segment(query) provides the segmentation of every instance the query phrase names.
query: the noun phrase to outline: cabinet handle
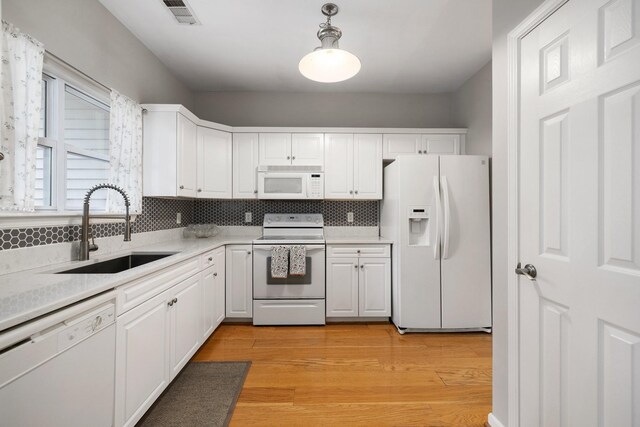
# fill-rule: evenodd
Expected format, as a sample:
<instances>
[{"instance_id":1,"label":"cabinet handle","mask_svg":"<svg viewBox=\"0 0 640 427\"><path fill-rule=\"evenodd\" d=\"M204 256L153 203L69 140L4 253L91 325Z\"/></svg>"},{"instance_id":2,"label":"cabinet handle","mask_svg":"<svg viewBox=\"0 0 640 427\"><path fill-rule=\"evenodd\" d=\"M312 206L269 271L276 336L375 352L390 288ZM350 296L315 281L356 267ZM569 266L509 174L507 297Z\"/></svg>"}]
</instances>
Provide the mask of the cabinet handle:
<instances>
[{"instance_id":1,"label":"cabinet handle","mask_svg":"<svg viewBox=\"0 0 640 427\"><path fill-rule=\"evenodd\" d=\"M174 302L172 299L171 301L170 301L167 303L169 307L173 306Z\"/></svg>"},{"instance_id":2,"label":"cabinet handle","mask_svg":"<svg viewBox=\"0 0 640 427\"><path fill-rule=\"evenodd\" d=\"M177 303L178 302L178 298L177 297L173 299L173 303Z\"/></svg>"},{"instance_id":3,"label":"cabinet handle","mask_svg":"<svg viewBox=\"0 0 640 427\"><path fill-rule=\"evenodd\" d=\"M180 189L184 189L184 185L180 185L179 189L180 187Z\"/></svg>"}]
</instances>

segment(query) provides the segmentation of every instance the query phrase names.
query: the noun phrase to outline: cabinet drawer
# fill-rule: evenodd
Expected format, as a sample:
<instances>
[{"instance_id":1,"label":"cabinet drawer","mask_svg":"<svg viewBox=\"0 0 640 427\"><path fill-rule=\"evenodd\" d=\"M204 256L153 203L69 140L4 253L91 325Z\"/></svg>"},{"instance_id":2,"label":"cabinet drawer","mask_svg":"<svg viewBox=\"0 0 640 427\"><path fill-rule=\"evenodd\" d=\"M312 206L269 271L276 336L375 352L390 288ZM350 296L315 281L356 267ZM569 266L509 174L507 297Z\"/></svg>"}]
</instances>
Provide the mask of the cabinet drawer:
<instances>
[{"instance_id":1,"label":"cabinet drawer","mask_svg":"<svg viewBox=\"0 0 640 427\"><path fill-rule=\"evenodd\" d=\"M358 245L327 245L327 257L382 257L386 258L390 257L390 245L386 244L362 244Z\"/></svg>"},{"instance_id":2,"label":"cabinet drawer","mask_svg":"<svg viewBox=\"0 0 640 427\"><path fill-rule=\"evenodd\" d=\"M220 247L205 253L200 256L200 270L204 270L214 265L216 261L215 258L220 252L224 253L225 251L224 246Z\"/></svg>"},{"instance_id":3,"label":"cabinet drawer","mask_svg":"<svg viewBox=\"0 0 640 427\"><path fill-rule=\"evenodd\" d=\"M150 274L121 287L117 288L116 309L117 314L120 315L142 303L165 290L199 272L199 257L194 257Z\"/></svg>"}]
</instances>

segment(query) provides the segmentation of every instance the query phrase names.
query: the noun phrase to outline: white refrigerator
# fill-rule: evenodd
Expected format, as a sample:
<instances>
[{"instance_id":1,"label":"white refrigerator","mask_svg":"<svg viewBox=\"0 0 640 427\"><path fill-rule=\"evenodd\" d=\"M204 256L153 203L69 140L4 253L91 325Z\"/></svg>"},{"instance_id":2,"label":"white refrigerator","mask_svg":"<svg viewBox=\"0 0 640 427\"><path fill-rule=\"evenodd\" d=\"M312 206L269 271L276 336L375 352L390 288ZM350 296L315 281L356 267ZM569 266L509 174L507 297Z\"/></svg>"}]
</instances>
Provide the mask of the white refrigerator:
<instances>
[{"instance_id":1,"label":"white refrigerator","mask_svg":"<svg viewBox=\"0 0 640 427\"><path fill-rule=\"evenodd\" d=\"M492 325L491 298L491 273L489 163L488 158L483 156L401 155L384 169L384 196L381 209L381 236L393 240L392 299L392 319L399 331L427 329L490 329Z\"/></svg>"}]
</instances>

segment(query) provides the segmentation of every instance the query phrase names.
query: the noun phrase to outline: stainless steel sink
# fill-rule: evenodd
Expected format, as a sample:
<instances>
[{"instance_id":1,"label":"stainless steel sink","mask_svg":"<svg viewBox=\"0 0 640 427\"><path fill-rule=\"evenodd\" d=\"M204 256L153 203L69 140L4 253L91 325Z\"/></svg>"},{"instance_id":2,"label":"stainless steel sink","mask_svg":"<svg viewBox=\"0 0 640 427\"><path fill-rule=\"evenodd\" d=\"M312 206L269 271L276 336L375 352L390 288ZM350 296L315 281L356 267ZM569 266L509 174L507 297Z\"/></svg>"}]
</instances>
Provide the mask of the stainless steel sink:
<instances>
[{"instance_id":1,"label":"stainless steel sink","mask_svg":"<svg viewBox=\"0 0 640 427\"><path fill-rule=\"evenodd\" d=\"M83 266L63 271L56 272L56 274L112 274L128 270L175 254L175 252L170 253L136 253Z\"/></svg>"}]
</instances>

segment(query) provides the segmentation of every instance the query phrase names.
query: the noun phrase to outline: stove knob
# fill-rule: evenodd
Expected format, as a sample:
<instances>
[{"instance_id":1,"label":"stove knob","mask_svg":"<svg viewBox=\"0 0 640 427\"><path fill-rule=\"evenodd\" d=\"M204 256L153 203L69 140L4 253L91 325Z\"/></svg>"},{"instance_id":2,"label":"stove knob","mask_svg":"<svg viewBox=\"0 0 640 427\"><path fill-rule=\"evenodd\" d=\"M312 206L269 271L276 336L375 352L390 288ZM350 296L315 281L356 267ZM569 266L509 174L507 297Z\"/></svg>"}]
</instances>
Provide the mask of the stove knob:
<instances>
[{"instance_id":1,"label":"stove knob","mask_svg":"<svg viewBox=\"0 0 640 427\"><path fill-rule=\"evenodd\" d=\"M306 221L310 221L308 222L312 221L312 217L311 216L307 216L306 219Z\"/></svg>"},{"instance_id":2,"label":"stove knob","mask_svg":"<svg viewBox=\"0 0 640 427\"><path fill-rule=\"evenodd\" d=\"M272 222L271 219L267 219L266 222L268 224L270 224Z\"/></svg>"}]
</instances>

